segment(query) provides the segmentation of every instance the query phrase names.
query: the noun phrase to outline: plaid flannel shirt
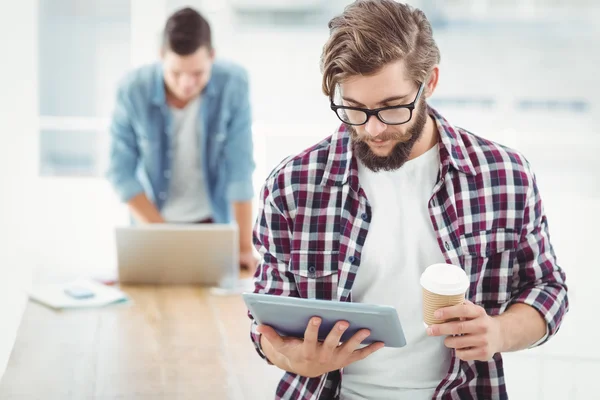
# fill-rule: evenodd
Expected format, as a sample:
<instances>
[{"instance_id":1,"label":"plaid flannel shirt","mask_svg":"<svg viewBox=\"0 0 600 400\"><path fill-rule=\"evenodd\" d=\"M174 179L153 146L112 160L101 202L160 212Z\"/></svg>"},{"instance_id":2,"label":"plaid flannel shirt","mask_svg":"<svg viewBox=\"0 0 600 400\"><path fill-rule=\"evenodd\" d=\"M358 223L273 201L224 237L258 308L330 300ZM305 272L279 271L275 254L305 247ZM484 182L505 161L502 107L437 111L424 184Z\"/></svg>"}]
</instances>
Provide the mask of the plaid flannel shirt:
<instances>
[{"instance_id":1,"label":"plaid flannel shirt","mask_svg":"<svg viewBox=\"0 0 600 400\"><path fill-rule=\"evenodd\" d=\"M489 315L499 315L512 304L525 303L537 309L547 323L547 334L536 345L542 344L556 333L568 308L567 290L564 273L558 265L549 237L548 225L534 176L526 159L519 153L452 126L433 109L428 110L436 122L440 135L440 172L429 205L430 218L441 250L448 263L462 266L470 277L469 299L484 308ZM263 258L255 276L255 293L352 302L352 288L361 260L361 252L369 227L371 212L369 202L360 186L356 161L347 130L343 125L335 134L296 156L284 160L268 177L264 186L253 239ZM448 373L435 390L433 399L506 399L507 395L501 354L496 354L490 362L462 361L453 354ZM276 389L275 399L313 400L338 398L343 374L341 369L316 378L309 378L286 372ZM251 337L259 354L266 359L260 345L260 335L252 321Z\"/></svg>"}]
</instances>

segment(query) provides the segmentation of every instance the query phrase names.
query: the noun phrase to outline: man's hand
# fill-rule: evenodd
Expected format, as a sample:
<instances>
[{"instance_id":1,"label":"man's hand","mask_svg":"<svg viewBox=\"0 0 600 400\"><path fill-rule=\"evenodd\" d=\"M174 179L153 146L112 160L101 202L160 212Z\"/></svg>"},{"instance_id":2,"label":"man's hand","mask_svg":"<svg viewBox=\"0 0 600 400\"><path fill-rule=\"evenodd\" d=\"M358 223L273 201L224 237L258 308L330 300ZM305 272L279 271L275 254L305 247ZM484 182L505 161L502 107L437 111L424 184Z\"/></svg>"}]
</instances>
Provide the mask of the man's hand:
<instances>
[{"instance_id":1,"label":"man's hand","mask_svg":"<svg viewBox=\"0 0 600 400\"><path fill-rule=\"evenodd\" d=\"M359 331L347 341L340 345L340 338L349 325L346 321L339 321L334 327L322 343L318 341L318 333L321 322L320 318L315 317L310 320L305 332L304 340L300 339L280 336L270 327L263 325L258 326L258 332L262 334L261 339L262 347L270 361L282 369L306 377L316 377L332 371L340 369L352 363L365 358L374 352L384 347L382 342L373 343L363 348L358 349L361 343L369 336L370 332L365 329Z\"/></svg>"},{"instance_id":2,"label":"man's hand","mask_svg":"<svg viewBox=\"0 0 600 400\"><path fill-rule=\"evenodd\" d=\"M251 250L245 251L240 251L239 258L239 262L241 270L249 275L253 276L257 268L259 261L260 260L258 256L255 252Z\"/></svg>"},{"instance_id":3,"label":"man's hand","mask_svg":"<svg viewBox=\"0 0 600 400\"><path fill-rule=\"evenodd\" d=\"M459 359L466 361L489 361L496 353L500 352L503 346L502 333L498 319L490 317L483 308L467 300L464 304L443 308L436 311L435 317L441 319L458 319L458 320L441 324L431 325L427 330L428 335L433 336L449 335L445 340L446 347L456 349L456 354Z\"/></svg>"},{"instance_id":4,"label":"man's hand","mask_svg":"<svg viewBox=\"0 0 600 400\"><path fill-rule=\"evenodd\" d=\"M259 260L258 254L254 250L252 234L253 224L253 210L252 201L233 202L234 211L239 233L239 256L240 272L244 275L248 274L253 276L257 268Z\"/></svg>"},{"instance_id":5,"label":"man's hand","mask_svg":"<svg viewBox=\"0 0 600 400\"><path fill-rule=\"evenodd\" d=\"M156 207L147 197L144 193L140 193L132 198L128 201L128 205L132 213L138 222L143 223L165 223L165 221Z\"/></svg>"}]
</instances>

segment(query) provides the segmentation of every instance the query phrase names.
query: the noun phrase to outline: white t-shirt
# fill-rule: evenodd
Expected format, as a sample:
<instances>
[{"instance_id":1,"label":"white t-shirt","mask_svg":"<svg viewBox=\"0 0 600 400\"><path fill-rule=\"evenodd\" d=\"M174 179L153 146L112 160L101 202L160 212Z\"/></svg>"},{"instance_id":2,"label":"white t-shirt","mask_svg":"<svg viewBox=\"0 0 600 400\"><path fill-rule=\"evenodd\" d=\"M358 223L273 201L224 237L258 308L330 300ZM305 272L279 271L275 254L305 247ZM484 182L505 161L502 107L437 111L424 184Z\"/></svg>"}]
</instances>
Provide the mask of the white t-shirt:
<instances>
[{"instance_id":1,"label":"white t-shirt","mask_svg":"<svg viewBox=\"0 0 600 400\"><path fill-rule=\"evenodd\" d=\"M422 319L422 294L419 279L422 272L431 264L445 262L437 241L428 210L428 206L440 167L439 151L437 145L420 156L407 162L399 170L374 172L359 162L359 181L366 194L372 209L372 218L361 256L361 261L352 292L353 301L367 303L390 305L397 309L408 344L402 348L383 348L365 359L347 366L343 371L341 391L343 400L368 399L412 400L431 399L435 389L448 371L451 353L443 344L444 337L428 337Z\"/></svg>"},{"instance_id":2,"label":"white t-shirt","mask_svg":"<svg viewBox=\"0 0 600 400\"><path fill-rule=\"evenodd\" d=\"M171 107L172 117L172 149L171 170L166 172L170 177L167 199L161 211L163 218L168 222L196 222L208 218L213 214L205 183L200 156L200 141L199 106L200 98L198 97L190 102L182 109Z\"/></svg>"}]
</instances>

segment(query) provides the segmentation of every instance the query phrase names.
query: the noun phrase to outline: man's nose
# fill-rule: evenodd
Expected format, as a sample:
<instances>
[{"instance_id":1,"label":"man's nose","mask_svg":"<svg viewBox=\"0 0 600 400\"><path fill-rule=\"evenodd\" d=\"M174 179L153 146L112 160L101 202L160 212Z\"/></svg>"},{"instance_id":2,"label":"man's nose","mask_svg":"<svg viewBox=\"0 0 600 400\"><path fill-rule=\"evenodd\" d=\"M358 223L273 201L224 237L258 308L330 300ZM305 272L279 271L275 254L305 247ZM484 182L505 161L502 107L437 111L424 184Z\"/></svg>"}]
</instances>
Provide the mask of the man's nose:
<instances>
[{"instance_id":1,"label":"man's nose","mask_svg":"<svg viewBox=\"0 0 600 400\"><path fill-rule=\"evenodd\" d=\"M181 78L180 83L182 87L187 89L188 88L193 87L195 84L195 78L189 75L183 75Z\"/></svg>"},{"instance_id":2,"label":"man's nose","mask_svg":"<svg viewBox=\"0 0 600 400\"><path fill-rule=\"evenodd\" d=\"M365 125L365 131L373 138L375 138L385 131L387 127L387 125L379 120L376 116L370 116L368 120Z\"/></svg>"}]
</instances>

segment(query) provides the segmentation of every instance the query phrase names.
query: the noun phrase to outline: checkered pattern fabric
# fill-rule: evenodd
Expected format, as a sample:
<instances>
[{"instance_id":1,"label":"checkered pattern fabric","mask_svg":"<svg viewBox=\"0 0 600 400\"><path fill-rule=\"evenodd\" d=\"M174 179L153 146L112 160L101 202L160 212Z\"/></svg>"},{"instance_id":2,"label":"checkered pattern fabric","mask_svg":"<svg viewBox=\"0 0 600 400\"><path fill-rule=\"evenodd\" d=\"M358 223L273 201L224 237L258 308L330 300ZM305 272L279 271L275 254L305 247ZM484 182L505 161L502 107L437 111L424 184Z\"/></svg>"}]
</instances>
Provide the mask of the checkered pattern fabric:
<instances>
[{"instance_id":1,"label":"checkered pattern fabric","mask_svg":"<svg viewBox=\"0 0 600 400\"><path fill-rule=\"evenodd\" d=\"M519 153L451 125L434 108L427 111L436 121L439 133L440 171L429 206L430 218L446 262L461 266L470 277L469 300L485 308L489 315L498 315L513 303L525 303L537 309L547 322L547 335L537 346L556 333L568 308L567 291L564 273L558 265L549 237L548 226L534 175L526 159ZM260 207L254 235L255 245L264 258L255 275L255 292L273 295L352 302L352 288L361 260L361 251L369 230L371 211L368 200L360 185L356 160L353 156L350 136L342 125L335 134L296 156L286 159L270 174L261 192ZM435 391L434 399L506 399L507 395L501 354L497 354L490 362L464 362L453 356L447 374ZM343 371L334 371L320 377L311 379L286 372L276 389L276 399L310 400L338 398ZM251 337L259 354L264 358L256 328L253 320Z\"/></svg>"}]
</instances>

